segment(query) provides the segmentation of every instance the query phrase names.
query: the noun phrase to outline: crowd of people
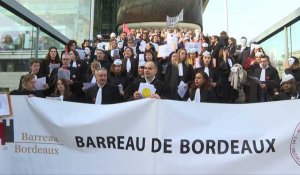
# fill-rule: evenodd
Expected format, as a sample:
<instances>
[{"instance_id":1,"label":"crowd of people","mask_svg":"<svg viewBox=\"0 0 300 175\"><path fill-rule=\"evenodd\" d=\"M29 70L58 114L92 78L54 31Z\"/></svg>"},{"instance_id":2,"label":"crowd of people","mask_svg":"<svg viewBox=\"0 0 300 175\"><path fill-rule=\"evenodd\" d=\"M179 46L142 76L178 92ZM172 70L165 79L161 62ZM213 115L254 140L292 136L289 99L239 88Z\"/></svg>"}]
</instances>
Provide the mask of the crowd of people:
<instances>
[{"instance_id":1,"label":"crowd of people","mask_svg":"<svg viewBox=\"0 0 300 175\"><path fill-rule=\"evenodd\" d=\"M144 29L131 29L129 33L123 32L118 35L111 33L108 47L104 44L102 35L97 35L94 44L85 39L80 47L75 40L71 40L66 44L66 49L59 54L56 47L50 47L49 51L44 60L32 60L30 67L30 72L21 77L19 89L11 91L10 95L25 95L41 97L56 97L60 100L96 104L112 104L145 98L168 99L184 101L221 103L235 103L243 91L245 103L262 102L293 99L299 99L299 92L300 74L299 59L293 56L287 59L285 66L285 73L281 80L276 68L272 66L270 59L261 46L256 44L252 51L247 45L247 37L242 37L238 46L235 38L227 36L226 32L221 32L220 35L205 36L197 30L177 29L148 30ZM160 46L166 45L175 35L174 50L167 56L160 56ZM187 43L199 43L200 48L187 48ZM37 88L36 82L42 78L46 80Z\"/></svg>"}]
</instances>

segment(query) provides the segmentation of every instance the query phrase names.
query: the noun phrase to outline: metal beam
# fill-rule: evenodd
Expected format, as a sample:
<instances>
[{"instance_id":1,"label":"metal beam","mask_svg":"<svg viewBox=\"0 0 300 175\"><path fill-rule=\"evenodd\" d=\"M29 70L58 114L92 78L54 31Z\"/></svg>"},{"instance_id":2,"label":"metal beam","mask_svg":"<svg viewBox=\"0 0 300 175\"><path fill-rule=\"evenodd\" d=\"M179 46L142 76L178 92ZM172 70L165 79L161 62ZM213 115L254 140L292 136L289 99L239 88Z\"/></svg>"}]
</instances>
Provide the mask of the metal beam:
<instances>
[{"instance_id":1,"label":"metal beam","mask_svg":"<svg viewBox=\"0 0 300 175\"><path fill-rule=\"evenodd\" d=\"M64 44L68 43L69 39L54 28L43 20L34 14L29 10L16 1L14 0L0 0L0 5L9 11L26 21L32 25L38 28L42 31L50 36L63 44Z\"/></svg>"}]
</instances>

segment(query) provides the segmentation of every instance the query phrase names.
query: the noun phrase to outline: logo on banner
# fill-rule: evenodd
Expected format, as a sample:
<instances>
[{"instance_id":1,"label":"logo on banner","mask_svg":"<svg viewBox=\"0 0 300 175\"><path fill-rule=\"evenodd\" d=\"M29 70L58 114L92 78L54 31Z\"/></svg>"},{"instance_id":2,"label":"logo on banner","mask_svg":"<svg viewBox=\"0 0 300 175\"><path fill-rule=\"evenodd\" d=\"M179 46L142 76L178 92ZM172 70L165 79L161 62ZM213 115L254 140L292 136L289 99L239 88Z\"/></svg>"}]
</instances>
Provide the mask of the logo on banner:
<instances>
[{"instance_id":1,"label":"logo on banner","mask_svg":"<svg viewBox=\"0 0 300 175\"><path fill-rule=\"evenodd\" d=\"M290 151L291 155L297 164L300 166L300 138L299 140L300 134L300 123L299 123L296 128L293 135L290 146Z\"/></svg>"},{"instance_id":2,"label":"logo on banner","mask_svg":"<svg viewBox=\"0 0 300 175\"><path fill-rule=\"evenodd\" d=\"M0 135L1 145L5 145L5 143L15 142L14 141L14 126L13 119L3 119L1 120L0 118Z\"/></svg>"}]
</instances>

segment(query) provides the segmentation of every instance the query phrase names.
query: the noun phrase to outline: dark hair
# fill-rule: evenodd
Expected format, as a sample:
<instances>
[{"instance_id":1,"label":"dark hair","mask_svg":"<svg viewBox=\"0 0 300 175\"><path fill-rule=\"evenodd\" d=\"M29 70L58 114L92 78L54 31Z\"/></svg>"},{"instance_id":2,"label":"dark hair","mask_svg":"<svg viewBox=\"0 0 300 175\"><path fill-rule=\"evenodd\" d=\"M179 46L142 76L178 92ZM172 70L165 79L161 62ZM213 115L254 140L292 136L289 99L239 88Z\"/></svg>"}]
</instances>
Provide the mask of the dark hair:
<instances>
[{"instance_id":1,"label":"dark hair","mask_svg":"<svg viewBox=\"0 0 300 175\"><path fill-rule=\"evenodd\" d=\"M67 44L67 51L69 52L70 51L70 47L75 43L77 48L77 42L74 40L70 40Z\"/></svg>"},{"instance_id":2,"label":"dark hair","mask_svg":"<svg viewBox=\"0 0 300 175\"><path fill-rule=\"evenodd\" d=\"M134 58L134 52L133 48L129 47L127 47L124 49L124 53L125 53L125 50L129 49L130 50L132 54L130 58ZM126 54L124 54L124 55L125 55Z\"/></svg>"},{"instance_id":3,"label":"dark hair","mask_svg":"<svg viewBox=\"0 0 300 175\"><path fill-rule=\"evenodd\" d=\"M200 58L200 63L203 68L204 66L204 59L203 61L204 56L202 54ZM211 59L209 64L208 67L209 68L213 68L212 56L210 54Z\"/></svg>"},{"instance_id":4,"label":"dark hair","mask_svg":"<svg viewBox=\"0 0 300 175\"><path fill-rule=\"evenodd\" d=\"M30 62L30 66L31 66L35 63L39 63L40 65L40 61L38 59L34 59Z\"/></svg>"},{"instance_id":5,"label":"dark hair","mask_svg":"<svg viewBox=\"0 0 300 175\"><path fill-rule=\"evenodd\" d=\"M155 62L157 58L156 59L156 54L151 50L145 50L144 55L145 61L147 61L146 58L146 54L149 53L152 55L152 61L154 61Z\"/></svg>"},{"instance_id":6,"label":"dark hair","mask_svg":"<svg viewBox=\"0 0 300 175\"><path fill-rule=\"evenodd\" d=\"M202 88L206 90L210 90L212 88L211 81L211 80L207 74L203 71L197 71L195 74L194 80L196 80L195 79L197 74L200 73L203 77L205 81L205 82L202 87L199 87ZM195 84L195 81L193 81L192 86L191 84L191 89L194 90L198 88Z\"/></svg>"},{"instance_id":7,"label":"dark hair","mask_svg":"<svg viewBox=\"0 0 300 175\"><path fill-rule=\"evenodd\" d=\"M75 50L71 52L75 53L74 54L76 58L76 60L80 60L80 58L79 53ZM69 52L70 52L70 51L69 50Z\"/></svg>"},{"instance_id":8,"label":"dark hair","mask_svg":"<svg viewBox=\"0 0 300 175\"><path fill-rule=\"evenodd\" d=\"M57 48L53 46L49 48L48 53L49 54L47 54L45 59L48 60L52 59L51 58L50 53L52 49L55 49L57 53L55 59L56 62L59 62L60 60L59 53L58 55Z\"/></svg>"},{"instance_id":9,"label":"dark hair","mask_svg":"<svg viewBox=\"0 0 300 175\"><path fill-rule=\"evenodd\" d=\"M55 94L57 96L63 95L61 94L60 93L60 92L57 87L58 80L59 81L61 81L65 88L64 97L68 97L67 98L71 96L71 93L69 85L67 82L67 80L63 79L59 79L56 81Z\"/></svg>"},{"instance_id":10,"label":"dark hair","mask_svg":"<svg viewBox=\"0 0 300 175\"><path fill-rule=\"evenodd\" d=\"M299 59L297 57L293 56L290 57L293 58L295 60L293 64L294 65L299 65Z\"/></svg>"},{"instance_id":11,"label":"dark hair","mask_svg":"<svg viewBox=\"0 0 300 175\"><path fill-rule=\"evenodd\" d=\"M82 46L83 49L84 47L84 43L87 42L89 43L89 40L85 39L84 40L81 46Z\"/></svg>"}]
</instances>

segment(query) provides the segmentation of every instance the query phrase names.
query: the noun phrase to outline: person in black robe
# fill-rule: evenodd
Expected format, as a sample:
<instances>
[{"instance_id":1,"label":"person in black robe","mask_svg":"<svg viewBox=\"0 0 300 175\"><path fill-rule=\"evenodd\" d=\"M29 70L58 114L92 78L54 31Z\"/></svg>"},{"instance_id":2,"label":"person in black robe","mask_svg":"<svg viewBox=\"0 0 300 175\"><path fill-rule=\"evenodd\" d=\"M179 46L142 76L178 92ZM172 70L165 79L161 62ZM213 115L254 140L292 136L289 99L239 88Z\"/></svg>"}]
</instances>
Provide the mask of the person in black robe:
<instances>
[{"instance_id":1,"label":"person in black robe","mask_svg":"<svg viewBox=\"0 0 300 175\"><path fill-rule=\"evenodd\" d=\"M145 64L144 73L144 78L139 81L140 82L135 83L130 91L135 93L129 95L131 96L130 100L135 100L145 98L149 98L138 91L141 83L146 83L150 84L154 86L156 90L155 92L148 97L158 99L163 98L168 98L168 89L164 84L163 82L162 82L157 78L155 76L158 70L154 62L150 61Z\"/></svg>"},{"instance_id":2,"label":"person in black robe","mask_svg":"<svg viewBox=\"0 0 300 175\"><path fill-rule=\"evenodd\" d=\"M28 95L30 97L34 97L32 96L39 97L43 97L43 93L40 92L42 91L35 90L35 88L36 76L32 74L28 74L24 76L21 83L22 84L22 88L17 90L14 90L10 92L10 95Z\"/></svg>"},{"instance_id":3,"label":"person in black robe","mask_svg":"<svg viewBox=\"0 0 300 175\"><path fill-rule=\"evenodd\" d=\"M207 74L206 73L202 71L197 71L199 72L196 72L194 81L192 84L190 89L189 90L189 99L190 101L201 102L218 102L218 100L215 92L212 86L211 81Z\"/></svg>"},{"instance_id":4,"label":"person in black robe","mask_svg":"<svg viewBox=\"0 0 300 175\"><path fill-rule=\"evenodd\" d=\"M282 77L280 92L275 92L273 98L271 99L275 101L284 100L289 100L300 99L299 92L296 88L296 82L294 76L292 74L288 74Z\"/></svg>"},{"instance_id":5,"label":"person in black robe","mask_svg":"<svg viewBox=\"0 0 300 175\"><path fill-rule=\"evenodd\" d=\"M95 71L95 72L97 83L93 86L86 90L86 103L95 104L113 104L117 103L121 101L121 96L120 98L118 87L111 85L108 83L107 82L107 71L105 68L101 68ZM101 99L101 101L96 100L99 99L96 97L100 97ZM101 91L99 91L99 88L101 88ZM97 94L100 93L102 94Z\"/></svg>"},{"instance_id":6,"label":"person in black robe","mask_svg":"<svg viewBox=\"0 0 300 175\"><path fill-rule=\"evenodd\" d=\"M270 65L269 58L266 56L261 56L261 61L259 65L254 67L248 71L248 76L250 79L249 83L250 83L249 101L250 103L257 102L262 102L269 101L270 99L274 94L274 93L278 91L279 87L279 77L278 72L275 68Z\"/></svg>"}]
</instances>

